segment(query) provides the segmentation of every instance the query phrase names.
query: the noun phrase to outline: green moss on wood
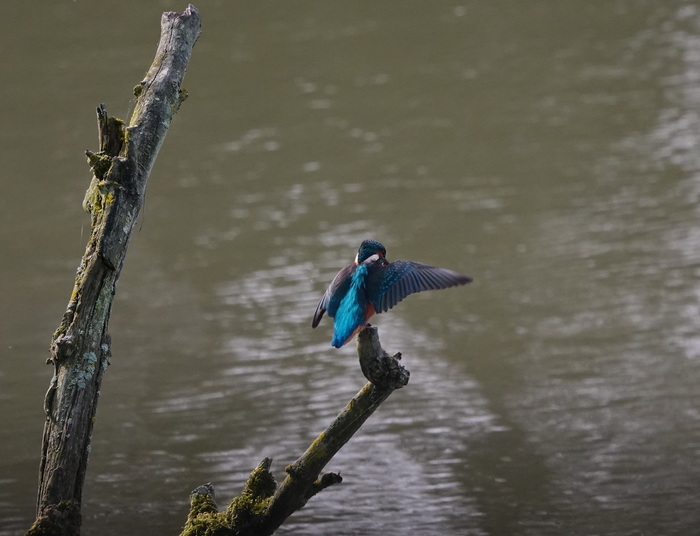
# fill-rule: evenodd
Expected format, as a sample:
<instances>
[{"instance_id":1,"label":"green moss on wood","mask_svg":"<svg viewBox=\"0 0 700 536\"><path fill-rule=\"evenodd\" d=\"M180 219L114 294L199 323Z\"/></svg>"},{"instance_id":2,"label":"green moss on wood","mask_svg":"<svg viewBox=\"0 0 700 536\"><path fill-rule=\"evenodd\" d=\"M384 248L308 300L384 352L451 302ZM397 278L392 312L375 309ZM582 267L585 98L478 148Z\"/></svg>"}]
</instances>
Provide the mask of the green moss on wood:
<instances>
[{"instance_id":1,"label":"green moss on wood","mask_svg":"<svg viewBox=\"0 0 700 536\"><path fill-rule=\"evenodd\" d=\"M230 536L234 533L230 528L225 514L221 513L204 512L193 517L189 517L180 536Z\"/></svg>"},{"instance_id":2,"label":"green moss on wood","mask_svg":"<svg viewBox=\"0 0 700 536\"><path fill-rule=\"evenodd\" d=\"M232 534L228 522L226 514L218 512L218 507L214 498L214 487L210 484L205 484L195 489L190 496L190 508L187 521L181 535L186 536L223 536Z\"/></svg>"},{"instance_id":3,"label":"green moss on wood","mask_svg":"<svg viewBox=\"0 0 700 536\"><path fill-rule=\"evenodd\" d=\"M277 484L269 469L272 460L266 457L251 473L240 495L230 502L225 512L219 513L214 498L214 491L212 486L208 484L201 486L194 491L190 498L190 509L187 522L180 536L217 536L247 534L254 534L267 514L273 496L277 488Z\"/></svg>"},{"instance_id":4,"label":"green moss on wood","mask_svg":"<svg viewBox=\"0 0 700 536\"><path fill-rule=\"evenodd\" d=\"M237 531L245 531L258 526L262 517L266 514L273 496L277 488L277 484L270 470L271 458L265 458L253 471L250 475L241 494L233 499L229 505L226 513L230 524Z\"/></svg>"},{"instance_id":5,"label":"green moss on wood","mask_svg":"<svg viewBox=\"0 0 700 536\"><path fill-rule=\"evenodd\" d=\"M236 531L246 531L259 525L261 517L267 512L271 499L270 497L263 499L249 494L243 493L232 500L226 513L227 520L230 526L235 527Z\"/></svg>"},{"instance_id":6,"label":"green moss on wood","mask_svg":"<svg viewBox=\"0 0 700 536\"><path fill-rule=\"evenodd\" d=\"M108 209L115 202L116 183L108 180L101 180L96 174L92 180L83 201L83 207L86 212L96 216Z\"/></svg>"},{"instance_id":7,"label":"green moss on wood","mask_svg":"<svg viewBox=\"0 0 700 536\"><path fill-rule=\"evenodd\" d=\"M188 98L189 94L187 90L188 89L181 88L178 93L178 97L176 102L174 103L173 108L173 112L177 112L184 101Z\"/></svg>"},{"instance_id":8,"label":"green moss on wood","mask_svg":"<svg viewBox=\"0 0 700 536\"><path fill-rule=\"evenodd\" d=\"M216 513L218 512L218 507L213 496L213 488L210 483L199 488L192 493L190 500L190 509L188 517L195 518L201 514ZM209 492L205 491L208 487L211 491ZM203 487L204 491L200 491Z\"/></svg>"},{"instance_id":9,"label":"green moss on wood","mask_svg":"<svg viewBox=\"0 0 700 536\"><path fill-rule=\"evenodd\" d=\"M92 172L98 179L102 180L109 170L112 163L112 157L101 153L95 153L90 151L86 151L87 160Z\"/></svg>"}]
</instances>

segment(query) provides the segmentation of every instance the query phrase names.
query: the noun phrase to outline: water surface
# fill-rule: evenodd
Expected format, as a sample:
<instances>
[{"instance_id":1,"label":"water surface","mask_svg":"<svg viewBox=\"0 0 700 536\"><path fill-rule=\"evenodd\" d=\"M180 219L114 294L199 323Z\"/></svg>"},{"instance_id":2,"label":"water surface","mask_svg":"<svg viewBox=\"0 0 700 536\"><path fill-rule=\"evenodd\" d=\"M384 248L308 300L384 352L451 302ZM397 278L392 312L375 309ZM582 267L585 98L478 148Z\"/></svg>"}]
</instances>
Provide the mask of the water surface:
<instances>
[{"instance_id":1,"label":"water surface","mask_svg":"<svg viewBox=\"0 0 700 536\"><path fill-rule=\"evenodd\" d=\"M327 467L345 477L290 518L279 534L560 535L691 534L700 523L697 460L700 453L700 291L700 158L700 14L693 2L573 4L530 2L287 4L206 1L199 5L205 26L185 82L190 95L175 119L151 177L142 223L130 246L112 316L113 359L103 384L84 496L84 534L173 534L185 520L189 490L213 481L222 506L239 491L248 473L265 456L273 456L277 478L364 384L353 348L330 348L331 325L309 329L316 302L337 269L352 260L360 241L370 236L385 243L390 259L405 258L448 267L476 278L469 287L417 295L376 320L385 348L403 353L412 382L393 395ZM0 534L20 534L33 520L49 342L68 299L90 222L79 206L90 179L81 151L97 148L94 107L104 101L115 115L127 116L130 92L154 56L160 12L185 6L125 2L109 8L83 2L6 5L0 35L7 53L2 64L0 263Z\"/></svg>"}]
</instances>

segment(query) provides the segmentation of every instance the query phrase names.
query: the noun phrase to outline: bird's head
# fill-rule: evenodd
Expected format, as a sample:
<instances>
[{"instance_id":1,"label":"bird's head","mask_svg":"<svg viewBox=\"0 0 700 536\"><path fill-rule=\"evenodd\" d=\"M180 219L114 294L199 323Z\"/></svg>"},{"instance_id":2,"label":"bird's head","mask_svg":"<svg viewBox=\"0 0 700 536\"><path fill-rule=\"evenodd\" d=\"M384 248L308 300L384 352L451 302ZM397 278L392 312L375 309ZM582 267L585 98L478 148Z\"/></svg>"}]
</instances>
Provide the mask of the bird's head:
<instances>
[{"instance_id":1,"label":"bird's head","mask_svg":"<svg viewBox=\"0 0 700 536\"><path fill-rule=\"evenodd\" d=\"M386 250L382 243L369 239L363 241L359 247L355 261L356 264L370 263L386 256Z\"/></svg>"}]
</instances>

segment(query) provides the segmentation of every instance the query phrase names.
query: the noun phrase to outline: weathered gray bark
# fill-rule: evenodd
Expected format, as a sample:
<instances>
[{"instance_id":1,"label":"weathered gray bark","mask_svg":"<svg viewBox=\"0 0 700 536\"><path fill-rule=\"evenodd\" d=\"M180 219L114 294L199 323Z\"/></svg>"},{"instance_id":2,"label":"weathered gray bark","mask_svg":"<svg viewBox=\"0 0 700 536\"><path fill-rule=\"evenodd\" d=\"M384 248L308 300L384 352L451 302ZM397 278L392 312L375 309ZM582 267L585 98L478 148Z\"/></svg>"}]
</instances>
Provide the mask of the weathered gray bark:
<instances>
[{"instance_id":1,"label":"weathered gray bark","mask_svg":"<svg viewBox=\"0 0 700 536\"><path fill-rule=\"evenodd\" d=\"M278 486L270 470L272 460L266 457L251 474L241 494L232 500L225 512L219 512L214 499L214 490L210 483L199 487L191 494L191 506L187 522L181 536L270 536L293 513L304 506L311 497L327 487L343 481L339 474L321 472L334 455L344 446L378 407L393 391L407 385L410 373L397 362L401 354L391 357L381 348L376 327L367 327L359 334L357 347L362 369L369 381L347 405L331 424L318 437L298 460L286 468L287 475L283 482Z\"/></svg>"},{"instance_id":2,"label":"weathered gray bark","mask_svg":"<svg viewBox=\"0 0 700 536\"><path fill-rule=\"evenodd\" d=\"M101 382L110 358L110 339L108 327L113 298L131 234L143 204L147 181L174 114L186 96L181 84L195 43L200 33L200 17L195 7L190 5L182 14L169 12L162 15L160 40L154 60L143 81L134 88L135 108L128 125L108 115L104 105L98 106L99 148L98 153L86 152L94 175L84 201L84 208L91 213L91 235L77 273L74 288L65 314L52 340L50 362L54 367L54 375L45 399L46 420L43 435L37 504L37 518L27 534L78 535L80 530L82 492Z\"/></svg>"}]
</instances>

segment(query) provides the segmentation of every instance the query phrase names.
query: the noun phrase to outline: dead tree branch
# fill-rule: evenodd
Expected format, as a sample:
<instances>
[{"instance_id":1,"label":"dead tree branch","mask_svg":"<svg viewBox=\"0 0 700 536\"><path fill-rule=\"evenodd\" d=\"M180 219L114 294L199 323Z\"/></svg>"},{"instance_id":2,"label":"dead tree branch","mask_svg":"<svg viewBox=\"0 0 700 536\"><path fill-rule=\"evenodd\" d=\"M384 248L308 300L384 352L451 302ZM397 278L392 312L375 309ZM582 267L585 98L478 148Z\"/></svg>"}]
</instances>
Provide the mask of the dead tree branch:
<instances>
[{"instance_id":1,"label":"dead tree branch","mask_svg":"<svg viewBox=\"0 0 700 536\"><path fill-rule=\"evenodd\" d=\"M370 380L346 406L331 424L323 431L298 460L286 468L287 475L283 482L278 486L270 470L272 460L266 457L251 474L241 494L231 501L226 511L219 513L214 500L214 490L210 483L193 490L189 516L181 536L209 535L226 536L270 536L293 513L304 506L309 499L327 487L343 481L337 473L320 473L334 455L344 446L378 407L393 391L407 385L410 373L398 363L399 355L392 357L381 348L376 327L367 327L358 336L358 353L363 371Z\"/></svg>"},{"instance_id":2,"label":"dead tree branch","mask_svg":"<svg viewBox=\"0 0 700 536\"><path fill-rule=\"evenodd\" d=\"M114 294L132 232L143 204L147 181L174 114L186 96L181 84L195 43L200 33L200 18L197 9L191 5L181 14L169 12L162 15L160 40L154 60L144 79L134 88L135 108L128 124L109 116L104 105L98 106L99 152L86 152L93 175L83 206L91 215L91 234L76 276L74 288L65 314L53 337L49 362L54 365L54 374L45 398L46 421L43 435L37 504L37 518L27 534L58 535L78 535L80 530L82 490L86 471L91 437L102 378L109 362L111 344L108 326Z\"/></svg>"}]
</instances>

